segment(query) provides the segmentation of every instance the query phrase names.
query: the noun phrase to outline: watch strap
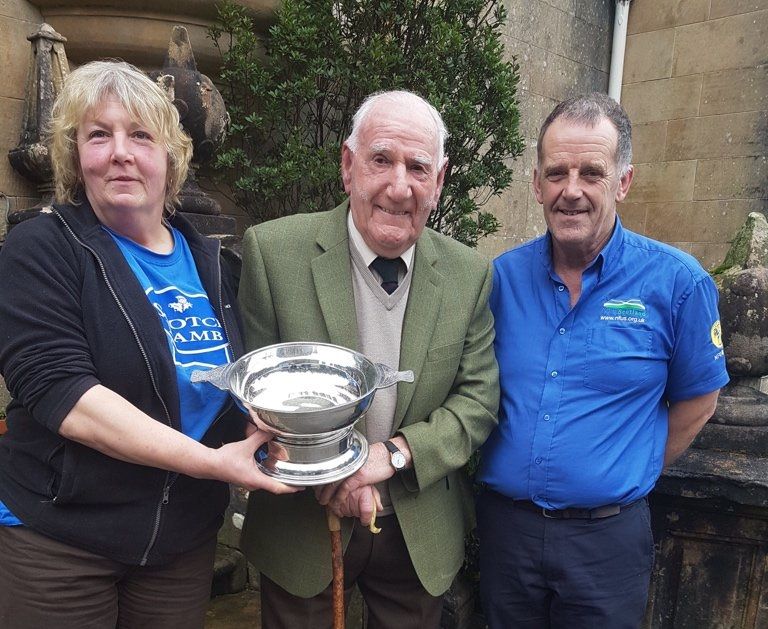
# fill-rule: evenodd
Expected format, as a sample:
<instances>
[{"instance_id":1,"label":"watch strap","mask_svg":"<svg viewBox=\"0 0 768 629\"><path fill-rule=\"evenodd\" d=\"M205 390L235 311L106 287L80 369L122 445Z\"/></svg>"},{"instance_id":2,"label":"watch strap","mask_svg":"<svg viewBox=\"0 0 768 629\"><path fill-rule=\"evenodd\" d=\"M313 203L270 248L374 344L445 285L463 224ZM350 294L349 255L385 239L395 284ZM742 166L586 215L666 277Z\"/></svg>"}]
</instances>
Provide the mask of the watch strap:
<instances>
[{"instance_id":1,"label":"watch strap","mask_svg":"<svg viewBox=\"0 0 768 629\"><path fill-rule=\"evenodd\" d=\"M390 454L394 454L400 452L399 448L390 440L386 440L383 442L385 446L390 453Z\"/></svg>"}]
</instances>

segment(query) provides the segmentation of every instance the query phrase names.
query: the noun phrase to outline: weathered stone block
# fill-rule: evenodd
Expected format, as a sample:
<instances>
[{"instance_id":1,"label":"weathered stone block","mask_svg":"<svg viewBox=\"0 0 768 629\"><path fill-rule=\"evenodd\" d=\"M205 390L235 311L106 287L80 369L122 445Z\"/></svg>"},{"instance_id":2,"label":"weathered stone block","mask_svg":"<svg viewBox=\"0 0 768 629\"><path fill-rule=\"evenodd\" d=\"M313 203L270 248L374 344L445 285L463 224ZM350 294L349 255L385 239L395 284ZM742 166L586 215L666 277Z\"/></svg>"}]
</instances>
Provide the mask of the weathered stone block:
<instances>
[{"instance_id":1,"label":"weathered stone block","mask_svg":"<svg viewBox=\"0 0 768 629\"><path fill-rule=\"evenodd\" d=\"M766 151L765 140L762 132L768 128L768 111L755 111L684 119L670 121L667 129L665 159L669 161L714 158L754 156L763 155Z\"/></svg>"},{"instance_id":2,"label":"weathered stone block","mask_svg":"<svg viewBox=\"0 0 768 629\"><path fill-rule=\"evenodd\" d=\"M700 111L701 115L742 112L768 109L768 67L764 64L756 67L733 69L705 74L703 80Z\"/></svg>"},{"instance_id":3,"label":"weathered stone block","mask_svg":"<svg viewBox=\"0 0 768 629\"><path fill-rule=\"evenodd\" d=\"M768 11L758 11L686 26L678 27L676 34L673 76L679 76L717 71L727 69L755 66L766 62L766 47L765 43L768 39Z\"/></svg>"},{"instance_id":4,"label":"weathered stone block","mask_svg":"<svg viewBox=\"0 0 768 629\"><path fill-rule=\"evenodd\" d=\"M726 254L729 246L727 242L696 242L688 244L683 250L692 255L700 262L705 269L712 269L716 267Z\"/></svg>"},{"instance_id":5,"label":"weathered stone block","mask_svg":"<svg viewBox=\"0 0 768 629\"><path fill-rule=\"evenodd\" d=\"M727 16L746 13L761 10L768 9L768 0L712 0L709 19L716 19Z\"/></svg>"},{"instance_id":6,"label":"weathered stone block","mask_svg":"<svg viewBox=\"0 0 768 629\"><path fill-rule=\"evenodd\" d=\"M723 159L699 160L698 165L693 199L697 200L718 199L737 199L764 198L768 197L768 159L765 156Z\"/></svg>"},{"instance_id":7,"label":"weathered stone block","mask_svg":"<svg viewBox=\"0 0 768 629\"><path fill-rule=\"evenodd\" d=\"M633 124L632 133L633 163L636 164L663 161L665 149L667 132L668 120L642 124Z\"/></svg>"},{"instance_id":8,"label":"weathered stone block","mask_svg":"<svg viewBox=\"0 0 768 629\"><path fill-rule=\"evenodd\" d=\"M720 310L723 328L723 340L729 373L734 375L753 376L762 376L768 374L768 267L744 269L733 275L726 275L721 279L720 296Z\"/></svg>"},{"instance_id":9,"label":"weathered stone block","mask_svg":"<svg viewBox=\"0 0 768 629\"><path fill-rule=\"evenodd\" d=\"M35 0L47 22L63 35L70 37L67 47L67 54L75 65L91 59L106 57L119 57L145 68L156 68L162 64L171 31L174 25L184 25L188 30L198 68L201 72L211 75L220 64L220 56L207 35L207 27L216 17L216 7L214 2L195 0L164 2L154 2L146 0L124 0L122 4L100 0L78 4L53 0ZM254 27L265 33L272 20L278 0L238 0L252 13Z\"/></svg>"},{"instance_id":10,"label":"weathered stone block","mask_svg":"<svg viewBox=\"0 0 768 629\"><path fill-rule=\"evenodd\" d=\"M523 181L513 181L509 187L498 197L491 200L486 206L488 210L492 212L500 222L505 235L510 236L524 234L527 214L528 193L531 183Z\"/></svg>"},{"instance_id":11,"label":"weathered stone block","mask_svg":"<svg viewBox=\"0 0 768 629\"><path fill-rule=\"evenodd\" d=\"M524 240L529 240L545 233L547 228L543 213L543 209L536 199L532 189L528 190L528 197L527 212Z\"/></svg>"},{"instance_id":12,"label":"weathered stone block","mask_svg":"<svg viewBox=\"0 0 768 629\"><path fill-rule=\"evenodd\" d=\"M529 142L533 141L534 145L538 136L539 129L547 116L557 103L558 100L544 96L540 93L534 92L525 92L521 90L519 94L520 125L519 129L522 136Z\"/></svg>"},{"instance_id":13,"label":"weathered stone block","mask_svg":"<svg viewBox=\"0 0 768 629\"><path fill-rule=\"evenodd\" d=\"M623 86L622 97L622 103L634 124L698 116L699 102L702 80L701 74L681 77L641 82Z\"/></svg>"},{"instance_id":14,"label":"weathered stone block","mask_svg":"<svg viewBox=\"0 0 768 629\"><path fill-rule=\"evenodd\" d=\"M3 70L3 80L0 86L0 96L15 99L24 99L27 79L31 57L31 43L25 38L36 30L37 24L31 21L26 21L18 18L18 16L8 17L0 14L0 65Z\"/></svg>"},{"instance_id":15,"label":"weathered stone block","mask_svg":"<svg viewBox=\"0 0 768 629\"><path fill-rule=\"evenodd\" d=\"M636 165L634 179L626 200L633 203L648 202L689 201L693 196L696 167L696 162L692 161L684 162L664 162Z\"/></svg>"},{"instance_id":16,"label":"weathered stone block","mask_svg":"<svg viewBox=\"0 0 768 629\"><path fill-rule=\"evenodd\" d=\"M6 17L38 25L42 20L40 13L37 7L27 0L0 0L0 18Z\"/></svg>"},{"instance_id":17,"label":"weathered stone block","mask_svg":"<svg viewBox=\"0 0 768 629\"><path fill-rule=\"evenodd\" d=\"M628 26L628 33L632 34L645 32L707 20L709 8L709 0L644 0L640 2L631 2L630 7Z\"/></svg>"},{"instance_id":18,"label":"weathered stone block","mask_svg":"<svg viewBox=\"0 0 768 629\"><path fill-rule=\"evenodd\" d=\"M9 98L0 96L0 118L3 122L0 126L0 154L0 190L10 197L19 196L36 196L36 188L29 182L15 172L8 161L7 152L16 146L20 140L24 106L23 96L21 99Z\"/></svg>"},{"instance_id":19,"label":"weathered stone block","mask_svg":"<svg viewBox=\"0 0 768 629\"><path fill-rule=\"evenodd\" d=\"M219 544L217 547L214 565L214 572L211 590L211 596L217 596L239 592L245 589L247 581L247 566L245 558L239 550Z\"/></svg>"},{"instance_id":20,"label":"weathered stone block","mask_svg":"<svg viewBox=\"0 0 768 629\"><path fill-rule=\"evenodd\" d=\"M623 81L626 84L671 77L674 45L675 29L669 28L631 35L627 37Z\"/></svg>"},{"instance_id":21,"label":"weathered stone block","mask_svg":"<svg viewBox=\"0 0 768 629\"><path fill-rule=\"evenodd\" d=\"M517 238L500 236L490 236L479 241L477 249L481 255L490 260L494 259L506 251L519 245L523 239L518 237Z\"/></svg>"},{"instance_id":22,"label":"weathered stone block","mask_svg":"<svg viewBox=\"0 0 768 629\"><path fill-rule=\"evenodd\" d=\"M625 203L617 205L617 212L621 220L624 227L641 234L646 234L646 222L647 218L648 204L640 203Z\"/></svg>"},{"instance_id":23,"label":"weathered stone block","mask_svg":"<svg viewBox=\"0 0 768 629\"><path fill-rule=\"evenodd\" d=\"M763 213L754 212L749 214L743 225L734 238L733 243L722 265L723 270L728 269L768 268L768 221Z\"/></svg>"},{"instance_id":24,"label":"weathered stone block","mask_svg":"<svg viewBox=\"0 0 768 629\"><path fill-rule=\"evenodd\" d=\"M606 28L610 31L612 29L614 10L614 0L575 0L575 13L576 17L597 26Z\"/></svg>"},{"instance_id":25,"label":"weathered stone block","mask_svg":"<svg viewBox=\"0 0 768 629\"><path fill-rule=\"evenodd\" d=\"M768 222L763 214L752 212L736 237L715 279L720 291L720 306L723 340L729 373L742 376L760 377L768 374Z\"/></svg>"},{"instance_id":26,"label":"weathered stone block","mask_svg":"<svg viewBox=\"0 0 768 629\"><path fill-rule=\"evenodd\" d=\"M646 234L651 237L666 242L677 240L692 242L712 243L716 242L724 243L732 239L734 234L737 233L750 213L761 209L762 202L758 200L731 200L729 201L695 201L675 203L658 203L646 204L647 212ZM717 260L717 264L722 260L722 256Z\"/></svg>"},{"instance_id":27,"label":"weathered stone block","mask_svg":"<svg viewBox=\"0 0 768 629\"><path fill-rule=\"evenodd\" d=\"M504 45L504 57L505 61L512 61L514 56L519 66L519 81L517 87L518 93L522 90L530 90L532 69L531 64L531 45L506 32L502 37Z\"/></svg>"},{"instance_id":28,"label":"weathered stone block","mask_svg":"<svg viewBox=\"0 0 768 629\"><path fill-rule=\"evenodd\" d=\"M236 221L229 216L196 214L187 212L183 214L202 235L230 235L235 234Z\"/></svg>"},{"instance_id":29,"label":"weathered stone block","mask_svg":"<svg viewBox=\"0 0 768 629\"><path fill-rule=\"evenodd\" d=\"M582 65L592 67L607 72L610 65L610 53L612 38L612 33L609 22L601 26L579 19L564 15L564 23L559 31L557 44L554 51Z\"/></svg>"}]
</instances>

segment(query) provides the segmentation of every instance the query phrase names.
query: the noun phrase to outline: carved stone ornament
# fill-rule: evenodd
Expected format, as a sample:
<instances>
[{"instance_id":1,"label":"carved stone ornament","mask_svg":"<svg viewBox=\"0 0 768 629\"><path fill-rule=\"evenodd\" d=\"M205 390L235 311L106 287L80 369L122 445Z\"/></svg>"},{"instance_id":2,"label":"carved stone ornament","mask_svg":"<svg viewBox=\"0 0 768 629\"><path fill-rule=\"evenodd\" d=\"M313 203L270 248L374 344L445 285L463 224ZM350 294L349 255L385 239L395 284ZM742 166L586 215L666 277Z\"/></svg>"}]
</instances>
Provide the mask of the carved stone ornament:
<instances>
[{"instance_id":1,"label":"carved stone ornament","mask_svg":"<svg viewBox=\"0 0 768 629\"><path fill-rule=\"evenodd\" d=\"M27 37L31 44L31 65L26 88L26 96L20 144L8 153L9 160L12 166L20 175L37 184L42 200L36 208L49 204L53 191L53 178L50 157L45 141L45 134L51 119L51 113L54 101L61 88L69 70L64 44L68 40L53 29L50 25L43 23L35 33Z\"/></svg>"},{"instance_id":2,"label":"carved stone ornament","mask_svg":"<svg viewBox=\"0 0 768 629\"><path fill-rule=\"evenodd\" d=\"M162 70L149 73L169 95L179 112L182 125L193 141L194 151L189 174L180 194L181 211L199 214L220 214L221 210L219 204L200 189L196 181L196 171L200 165L210 160L218 146L223 142L230 121L222 96L209 78L198 71L186 28L182 26L174 26L167 54Z\"/></svg>"}]
</instances>

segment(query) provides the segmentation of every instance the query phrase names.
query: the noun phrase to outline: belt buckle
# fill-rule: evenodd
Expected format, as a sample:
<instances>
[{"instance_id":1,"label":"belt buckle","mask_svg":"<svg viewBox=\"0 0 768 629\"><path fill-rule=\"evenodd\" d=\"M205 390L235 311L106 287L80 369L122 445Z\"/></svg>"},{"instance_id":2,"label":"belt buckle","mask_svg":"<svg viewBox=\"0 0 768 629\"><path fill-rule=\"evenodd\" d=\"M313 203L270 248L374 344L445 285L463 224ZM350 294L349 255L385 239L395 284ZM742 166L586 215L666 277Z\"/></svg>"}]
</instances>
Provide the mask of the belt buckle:
<instances>
[{"instance_id":1,"label":"belt buckle","mask_svg":"<svg viewBox=\"0 0 768 629\"><path fill-rule=\"evenodd\" d=\"M559 518L555 515L551 515L548 513L556 513L556 510L552 510L545 508L542 507L541 510L543 517L550 519L557 519Z\"/></svg>"}]
</instances>

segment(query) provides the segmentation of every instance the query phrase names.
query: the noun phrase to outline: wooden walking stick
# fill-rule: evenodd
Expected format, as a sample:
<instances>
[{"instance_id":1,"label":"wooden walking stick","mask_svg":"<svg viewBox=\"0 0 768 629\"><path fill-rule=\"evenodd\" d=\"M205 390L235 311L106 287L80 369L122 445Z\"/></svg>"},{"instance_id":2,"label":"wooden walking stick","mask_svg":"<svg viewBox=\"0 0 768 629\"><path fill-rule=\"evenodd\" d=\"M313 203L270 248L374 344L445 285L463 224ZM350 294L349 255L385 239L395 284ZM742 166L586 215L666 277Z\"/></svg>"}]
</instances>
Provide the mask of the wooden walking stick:
<instances>
[{"instance_id":1,"label":"wooden walking stick","mask_svg":"<svg viewBox=\"0 0 768 629\"><path fill-rule=\"evenodd\" d=\"M340 518L334 514L329 506L326 506L326 514L328 527L331 537L332 581L333 623L333 629L345 629L345 610L343 556L341 538L341 525ZM373 497L373 514L368 528L373 534L377 534L382 530L375 525L376 515L376 506L375 497Z\"/></svg>"},{"instance_id":2,"label":"wooden walking stick","mask_svg":"<svg viewBox=\"0 0 768 629\"><path fill-rule=\"evenodd\" d=\"M341 540L341 526L340 519L332 511L330 507L326 507L326 511L328 527L331 536L332 580L333 620L333 629L345 629L344 578L342 545Z\"/></svg>"}]
</instances>

